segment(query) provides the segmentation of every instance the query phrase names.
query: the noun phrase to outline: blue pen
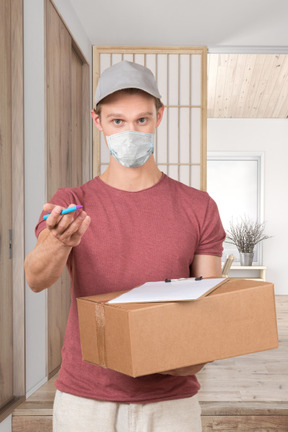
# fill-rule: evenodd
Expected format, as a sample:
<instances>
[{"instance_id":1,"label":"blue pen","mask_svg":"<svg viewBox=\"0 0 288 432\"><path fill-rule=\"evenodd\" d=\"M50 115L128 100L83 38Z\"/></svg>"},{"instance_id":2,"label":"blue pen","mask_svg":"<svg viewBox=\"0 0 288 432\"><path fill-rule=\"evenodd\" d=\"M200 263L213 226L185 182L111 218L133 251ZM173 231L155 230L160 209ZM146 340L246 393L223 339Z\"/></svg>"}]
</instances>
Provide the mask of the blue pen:
<instances>
[{"instance_id":1,"label":"blue pen","mask_svg":"<svg viewBox=\"0 0 288 432\"><path fill-rule=\"evenodd\" d=\"M84 206L80 205L75 205L77 206L70 207L62 210L60 214L62 215L70 213L78 210L79 209L80 209ZM43 217L44 221L45 220L49 217L50 213L45 215Z\"/></svg>"}]
</instances>

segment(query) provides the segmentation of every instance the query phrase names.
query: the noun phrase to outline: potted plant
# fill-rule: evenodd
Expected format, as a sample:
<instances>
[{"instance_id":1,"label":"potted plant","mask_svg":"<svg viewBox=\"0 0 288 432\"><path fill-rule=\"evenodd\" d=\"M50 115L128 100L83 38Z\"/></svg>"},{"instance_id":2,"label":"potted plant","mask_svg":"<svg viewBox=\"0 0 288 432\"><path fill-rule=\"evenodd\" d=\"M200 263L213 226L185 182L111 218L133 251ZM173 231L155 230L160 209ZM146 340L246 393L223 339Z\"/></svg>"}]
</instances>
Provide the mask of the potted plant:
<instances>
[{"instance_id":1,"label":"potted plant","mask_svg":"<svg viewBox=\"0 0 288 432\"><path fill-rule=\"evenodd\" d=\"M270 236L264 235L265 224L254 221L247 218L243 218L240 222L236 223L230 222L230 229L226 233L226 242L230 244L234 244L237 248L239 252L240 256L240 265L252 265L255 245L264 240L270 238Z\"/></svg>"}]
</instances>

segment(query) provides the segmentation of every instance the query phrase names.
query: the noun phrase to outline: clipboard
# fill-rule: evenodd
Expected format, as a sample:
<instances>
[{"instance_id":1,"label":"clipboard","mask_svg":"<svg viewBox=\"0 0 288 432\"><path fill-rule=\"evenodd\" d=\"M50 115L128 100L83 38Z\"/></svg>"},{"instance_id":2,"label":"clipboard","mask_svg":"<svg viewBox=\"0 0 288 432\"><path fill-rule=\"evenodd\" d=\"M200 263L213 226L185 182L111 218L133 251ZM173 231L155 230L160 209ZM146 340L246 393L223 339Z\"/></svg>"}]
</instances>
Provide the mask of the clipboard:
<instances>
[{"instance_id":1,"label":"clipboard","mask_svg":"<svg viewBox=\"0 0 288 432\"><path fill-rule=\"evenodd\" d=\"M133 303L167 302L191 301L195 301L207 296L217 288L228 280L227 278L210 278L198 280L193 278L174 280L168 283L164 281L148 282L131 290L124 293L108 302L110 304Z\"/></svg>"}]
</instances>

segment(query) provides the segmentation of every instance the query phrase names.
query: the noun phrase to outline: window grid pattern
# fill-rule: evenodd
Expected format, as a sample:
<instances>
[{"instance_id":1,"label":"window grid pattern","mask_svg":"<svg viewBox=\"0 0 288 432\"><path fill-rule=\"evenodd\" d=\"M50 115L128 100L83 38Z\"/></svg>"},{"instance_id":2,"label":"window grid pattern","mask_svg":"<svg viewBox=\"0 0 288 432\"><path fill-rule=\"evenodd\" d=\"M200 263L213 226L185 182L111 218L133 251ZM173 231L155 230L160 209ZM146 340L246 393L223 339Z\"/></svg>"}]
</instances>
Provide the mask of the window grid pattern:
<instances>
[{"instance_id":1,"label":"window grid pattern","mask_svg":"<svg viewBox=\"0 0 288 432\"><path fill-rule=\"evenodd\" d=\"M155 49L94 47L93 56L93 95L95 92L99 77L105 69L118 62L124 60L133 61L148 67L154 73L165 109L162 122L156 132L154 156L159 169L173 178L198 189L206 190L206 162L207 152L206 139L207 117L206 61L207 53L205 48L193 48L181 49L162 48ZM93 170L95 176L104 172L108 165L110 156L103 135L94 127L93 136Z\"/></svg>"}]
</instances>

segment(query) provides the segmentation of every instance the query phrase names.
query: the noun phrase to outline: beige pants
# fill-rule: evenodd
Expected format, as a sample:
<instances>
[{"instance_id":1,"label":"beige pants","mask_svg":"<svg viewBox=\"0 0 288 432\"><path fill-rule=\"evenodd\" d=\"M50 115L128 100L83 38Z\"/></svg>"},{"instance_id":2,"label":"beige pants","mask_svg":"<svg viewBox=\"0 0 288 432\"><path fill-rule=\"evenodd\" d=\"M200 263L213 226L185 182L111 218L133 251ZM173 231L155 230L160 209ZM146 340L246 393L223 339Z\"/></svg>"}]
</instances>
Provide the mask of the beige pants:
<instances>
[{"instance_id":1,"label":"beige pants","mask_svg":"<svg viewBox=\"0 0 288 432\"><path fill-rule=\"evenodd\" d=\"M140 404L121 403L101 401L83 398L61 392L57 390L54 403L53 420L53 432L165 432L201 432L201 411L197 395L191 398L187 398L161 402Z\"/></svg>"}]
</instances>

